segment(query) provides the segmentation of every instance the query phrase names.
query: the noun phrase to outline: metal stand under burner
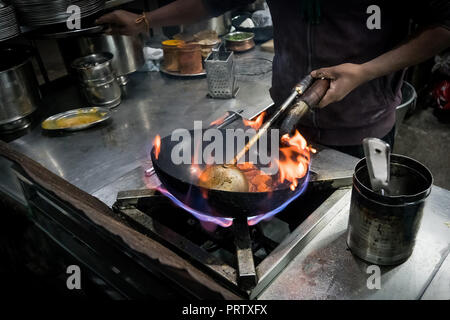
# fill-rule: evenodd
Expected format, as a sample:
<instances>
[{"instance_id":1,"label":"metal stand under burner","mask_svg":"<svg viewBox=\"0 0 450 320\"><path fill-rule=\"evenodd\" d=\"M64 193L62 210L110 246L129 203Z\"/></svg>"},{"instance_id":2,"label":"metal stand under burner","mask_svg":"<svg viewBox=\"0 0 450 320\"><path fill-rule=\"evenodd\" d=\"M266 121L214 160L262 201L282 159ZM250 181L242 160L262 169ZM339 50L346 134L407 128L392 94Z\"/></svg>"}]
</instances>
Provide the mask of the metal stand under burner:
<instances>
[{"instance_id":1,"label":"metal stand under burner","mask_svg":"<svg viewBox=\"0 0 450 320\"><path fill-rule=\"evenodd\" d=\"M241 219L235 219L233 225L235 238L234 240L236 248L236 254L238 274L238 282L239 286L245 290L249 290L255 287L257 283L257 276L253 256L252 246L247 219L246 217Z\"/></svg>"},{"instance_id":2,"label":"metal stand under burner","mask_svg":"<svg viewBox=\"0 0 450 320\"><path fill-rule=\"evenodd\" d=\"M280 218L276 217L268 222L262 222L254 226L249 227L246 218L234 220L230 228L217 227L215 231L208 231L203 228L201 223L184 210L175 206L165 197L154 190L141 190L123 191L118 193L117 200L113 207L115 211L130 224L133 228L159 242L185 258L211 276L222 285L232 290L244 298L256 298L262 291L297 254L339 211L346 203L343 199L348 190L339 189L335 191L322 192L317 200L317 206L313 207L303 218L299 219L300 213L283 212L285 221ZM294 218L289 218L290 213Z\"/></svg>"}]
</instances>

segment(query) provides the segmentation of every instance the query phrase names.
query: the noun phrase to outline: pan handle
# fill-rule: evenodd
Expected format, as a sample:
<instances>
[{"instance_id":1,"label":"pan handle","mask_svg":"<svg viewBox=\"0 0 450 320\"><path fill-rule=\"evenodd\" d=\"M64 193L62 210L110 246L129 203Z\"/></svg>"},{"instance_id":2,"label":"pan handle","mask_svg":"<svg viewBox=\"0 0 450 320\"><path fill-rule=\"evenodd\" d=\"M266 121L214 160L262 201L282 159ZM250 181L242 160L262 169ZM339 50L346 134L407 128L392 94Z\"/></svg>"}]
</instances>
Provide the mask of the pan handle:
<instances>
[{"instance_id":1,"label":"pan handle","mask_svg":"<svg viewBox=\"0 0 450 320\"><path fill-rule=\"evenodd\" d=\"M314 81L314 82L309 88L299 99L287 112L280 126L280 131L282 135L287 134L293 134L300 120L308 110L316 107L324 96L329 88L331 82L327 79L319 79Z\"/></svg>"},{"instance_id":2,"label":"pan handle","mask_svg":"<svg viewBox=\"0 0 450 320\"><path fill-rule=\"evenodd\" d=\"M300 98L300 100L304 101L310 108L315 108L319 103L323 97L324 97L330 86L330 81L327 79L318 79L314 81L314 82L311 86Z\"/></svg>"}]
</instances>

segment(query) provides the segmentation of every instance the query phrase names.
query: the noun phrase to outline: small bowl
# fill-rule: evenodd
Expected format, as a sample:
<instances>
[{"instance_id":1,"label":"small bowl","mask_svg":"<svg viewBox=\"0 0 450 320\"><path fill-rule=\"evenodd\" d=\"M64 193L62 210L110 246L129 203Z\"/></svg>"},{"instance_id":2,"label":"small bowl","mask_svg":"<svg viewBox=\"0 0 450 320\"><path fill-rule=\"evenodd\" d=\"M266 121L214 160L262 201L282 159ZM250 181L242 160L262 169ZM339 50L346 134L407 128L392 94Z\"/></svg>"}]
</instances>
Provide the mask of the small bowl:
<instances>
[{"instance_id":1,"label":"small bowl","mask_svg":"<svg viewBox=\"0 0 450 320\"><path fill-rule=\"evenodd\" d=\"M229 50L236 52L242 52L247 51L255 47L254 37L254 33L248 32L241 32L240 31L236 32L230 33L224 36L225 44L226 48Z\"/></svg>"}]
</instances>

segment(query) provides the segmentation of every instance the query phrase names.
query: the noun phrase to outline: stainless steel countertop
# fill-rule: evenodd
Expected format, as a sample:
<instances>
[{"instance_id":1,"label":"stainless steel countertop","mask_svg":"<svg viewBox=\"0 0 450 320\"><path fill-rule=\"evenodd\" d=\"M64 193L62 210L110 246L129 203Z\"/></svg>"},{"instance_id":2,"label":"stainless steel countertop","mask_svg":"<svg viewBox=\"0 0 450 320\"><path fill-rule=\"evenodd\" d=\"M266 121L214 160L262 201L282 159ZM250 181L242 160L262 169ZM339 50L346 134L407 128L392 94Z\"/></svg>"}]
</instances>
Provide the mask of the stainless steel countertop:
<instances>
[{"instance_id":1,"label":"stainless steel countertop","mask_svg":"<svg viewBox=\"0 0 450 320\"><path fill-rule=\"evenodd\" d=\"M271 102L268 91L271 81L271 72L266 72L273 55L256 49L237 56L238 73L248 73L247 66L252 65L257 75L239 75L238 80L241 89L236 99L218 100L206 98L207 86L206 77L186 80L170 78L155 72L139 72L132 75L129 87L129 95L113 113L113 120L107 124L84 131L55 136L44 135L39 126L35 126L28 134L11 142L11 146L83 190L97 197L109 205L113 205L118 191L144 188L143 170L150 165L148 155L155 134L166 135L176 128L192 128L194 120L204 119L205 124L223 115L226 111L245 109L250 114L267 107ZM450 229L445 223L450 221L450 192L435 186L427 203L415 251L410 259L400 266L382 269L381 290L368 290L366 286L367 276L367 264L352 256L345 243L348 214L348 205L318 234L263 292L259 298L264 299L357 299L396 298L405 299L428 298L450 298L448 283ZM67 110L84 106L81 102L77 88L73 86L63 86L46 97L44 104L43 117ZM347 177L353 171L355 159L326 148L318 154L313 162L317 169L331 168L334 176ZM0 158L0 189L10 194L18 201L22 200L20 187L11 172L9 161ZM331 172L325 170L320 178L328 179Z\"/></svg>"},{"instance_id":2,"label":"stainless steel countertop","mask_svg":"<svg viewBox=\"0 0 450 320\"><path fill-rule=\"evenodd\" d=\"M205 77L192 79L169 78L158 72L138 72L132 75L128 90L128 95L117 108L113 109L113 120L105 125L82 131L56 136L46 136L38 125L30 133L10 143L12 147L28 156L50 170L86 192L92 194L129 172L146 163L154 137L158 134L165 136L177 128L193 128L193 120L203 120L206 127L211 121L223 116L226 111L243 109L257 113L256 110L262 110L273 103L268 91L271 85L271 62L273 55L257 48L244 54L236 55L237 72L246 73L245 68L238 67L251 64L256 66L256 73L261 73L253 76L238 75L239 93L235 99L211 99L207 97L207 81ZM78 89L74 85L49 94L44 101L44 116L84 106L80 100Z\"/></svg>"},{"instance_id":3,"label":"stainless steel countertop","mask_svg":"<svg viewBox=\"0 0 450 320\"><path fill-rule=\"evenodd\" d=\"M450 191L434 186L424 209L423 217L412 256L405 262L397 266L381 267L381 289L368 289L367 280L373 273L366 273L369 264L352 255L346 244L346 233L348 220L351 189L347 195L349 204L317 235L283 271L259 297L261 299L425 299L450 299L449 265L450 239Z\"/></svg>"}]
</instances>

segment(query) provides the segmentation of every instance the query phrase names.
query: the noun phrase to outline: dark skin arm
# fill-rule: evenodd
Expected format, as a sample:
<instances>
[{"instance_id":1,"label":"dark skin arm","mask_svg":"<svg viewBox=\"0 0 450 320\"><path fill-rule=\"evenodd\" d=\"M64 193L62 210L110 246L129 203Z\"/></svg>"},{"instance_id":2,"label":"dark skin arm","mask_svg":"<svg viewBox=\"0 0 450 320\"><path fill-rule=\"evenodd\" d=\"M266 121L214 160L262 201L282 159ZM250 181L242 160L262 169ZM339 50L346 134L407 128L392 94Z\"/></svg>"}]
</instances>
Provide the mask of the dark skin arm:
<instances>
[{"instance_id":1,"label":"dark skin arm","mask_svg":"<svg viewBox=\"0 0 450 320\"><path fill-rule=\"evenodd\" d=\"M204 18L208 17L208 13L201 0L178 0L153 11L144 13L149 23L149 27L156 27L176 25L193 23L199 21ZM148 32L147 26L144 22L136 23L136 20L143 16L122 10L116 10L97 19L96 24L109 24L110 28L106 33L113 34L134 35Z\"/></svg>"},{"instance_id":2,"label":"dark skin arm","mask_svg":"<svg viewBox=\"0 0 450 320\"><path fill-rule=\"evenodd\" d=\"M311 76L318 78L324 77L331 80L330 88L320 103L318 107L324 107L334 102L342 100L348 94L357 87L366 82L374 79L422 62L432 57L450 46L450 30L443 27L435 26L424 30L412 38L393 49L379 56L372 60L362 64L356 64L348 63L312 71Z\"/></svg>"}]
</instances>

